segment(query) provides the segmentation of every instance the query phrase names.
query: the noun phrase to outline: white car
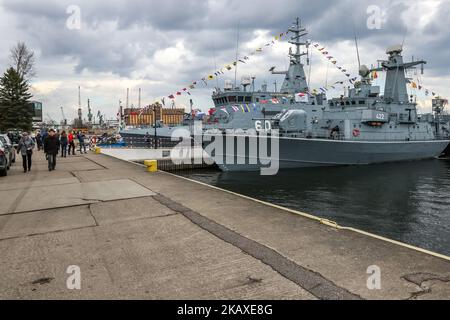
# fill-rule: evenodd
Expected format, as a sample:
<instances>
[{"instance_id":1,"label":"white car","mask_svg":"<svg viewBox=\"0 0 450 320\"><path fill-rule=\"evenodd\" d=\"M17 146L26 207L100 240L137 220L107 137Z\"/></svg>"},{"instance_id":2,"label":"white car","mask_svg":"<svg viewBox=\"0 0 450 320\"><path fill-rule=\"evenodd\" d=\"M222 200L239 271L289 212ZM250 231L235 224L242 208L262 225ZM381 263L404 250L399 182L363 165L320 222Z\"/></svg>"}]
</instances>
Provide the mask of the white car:
<instances>
[{"instance_id":1,"label":"white car","mask_svg":"<svg viewBox=\"0 0 450 320\"><path fill-rule=\"evenodd\" d=\"M9 155L9 153L5 147L1 140L0 141L0 176L6 176L7 174L7 172L10 166Z\"/></svg>"},{"instance_id":2,"label":"white car","mask_svg":"<svg viewBox=\"0 0 450 320\"><path fill-rule=\"evenodd\" d=\"M0 141L3 143L4 147L8 149L9 153L9 161L10 165L16 161L16 150L12 142L6 134L0 134Z\"/></svg>"}]
</instances>

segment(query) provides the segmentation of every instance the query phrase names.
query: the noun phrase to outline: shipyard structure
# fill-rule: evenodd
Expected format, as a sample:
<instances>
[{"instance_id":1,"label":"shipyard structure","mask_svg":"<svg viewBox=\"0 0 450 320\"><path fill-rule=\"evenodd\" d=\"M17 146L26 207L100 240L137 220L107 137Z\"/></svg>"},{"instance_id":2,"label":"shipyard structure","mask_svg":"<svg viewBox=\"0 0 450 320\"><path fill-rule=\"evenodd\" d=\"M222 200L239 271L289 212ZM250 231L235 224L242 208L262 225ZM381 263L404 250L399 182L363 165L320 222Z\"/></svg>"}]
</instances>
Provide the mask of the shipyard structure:
<instances>
[{"instance_id":1,"label":"shipyard structure","mask_svg":"<svg viewBox=\"0 0 450 320\"><path fill-rule=\"evenodd\" d=\"M165 108L160 104L154 104L143 108L125 108L123 114L123 119L126 126L152 126L156 123L162 123L171 126L182 124L185 114L184 108Z\"/></svg>"}]
</instances>

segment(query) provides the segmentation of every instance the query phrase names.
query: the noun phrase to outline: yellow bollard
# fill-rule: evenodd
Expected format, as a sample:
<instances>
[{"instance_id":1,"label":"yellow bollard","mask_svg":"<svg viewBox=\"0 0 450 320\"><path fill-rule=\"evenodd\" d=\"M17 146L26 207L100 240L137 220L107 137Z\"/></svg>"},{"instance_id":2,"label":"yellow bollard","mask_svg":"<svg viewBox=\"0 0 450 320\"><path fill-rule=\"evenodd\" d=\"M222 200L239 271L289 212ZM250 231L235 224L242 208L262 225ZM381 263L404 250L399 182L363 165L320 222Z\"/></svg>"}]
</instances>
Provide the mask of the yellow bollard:
<instances>
[{"instance_id":1,"label":"yellow bollard","mask_svg":"<svg viewBox=\"0 0 450 320\"><path fill-rule=\"evenodd\" d=\"M145 160L144 163L145 166L147 166L147 171L150 172L156 172L158 170L157 161L158 160Z\"/></svg>"},{"instance_id":2,"label":"yellow bollard","mask_svg":"<svg viewBox=\"0 0 450 320\"><path fill-rule=\"evenodd\" d=\"M94 151L95 149L95 154L101 154L101 148L99 147L95 147Z\"/></svg>"}]
</instances>

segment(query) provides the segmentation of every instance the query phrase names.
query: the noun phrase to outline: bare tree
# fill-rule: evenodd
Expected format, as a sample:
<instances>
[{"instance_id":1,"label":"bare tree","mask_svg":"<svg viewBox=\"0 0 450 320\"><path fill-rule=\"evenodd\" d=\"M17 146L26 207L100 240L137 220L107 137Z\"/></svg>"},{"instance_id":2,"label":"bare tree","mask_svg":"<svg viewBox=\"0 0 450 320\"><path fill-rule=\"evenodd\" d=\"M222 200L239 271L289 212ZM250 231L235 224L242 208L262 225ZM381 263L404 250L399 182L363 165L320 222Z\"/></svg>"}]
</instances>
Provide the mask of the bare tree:
<instances>
[{"instance_id":1,"label":"bare tree","mask_svg":"<svg viewBox=\"0 0 450 320\"><path fill-rule=\"evenodd\" d=\"M27 47L25 43L19 41L10 51L13 66L18 73L25 79L29 79L35 76L34 67L35 63L34 52Z\"/></svg>"}]
</instances>

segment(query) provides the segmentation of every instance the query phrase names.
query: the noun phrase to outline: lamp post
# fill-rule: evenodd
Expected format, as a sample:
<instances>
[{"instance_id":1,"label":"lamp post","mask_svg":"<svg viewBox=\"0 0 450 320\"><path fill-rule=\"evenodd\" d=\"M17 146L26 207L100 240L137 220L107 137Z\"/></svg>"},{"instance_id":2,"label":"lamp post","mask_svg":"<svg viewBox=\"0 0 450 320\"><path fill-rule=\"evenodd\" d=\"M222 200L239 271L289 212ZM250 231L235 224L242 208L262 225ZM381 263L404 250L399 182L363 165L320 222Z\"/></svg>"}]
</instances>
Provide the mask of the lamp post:
<instances>
[{"instance_id":1,"label":"lamp post","mask_svg":"<svg viewBox=\"0 0 450 320\"><path fill-rule=\"evenodd\" d=\"M154 149L155 149L159 148L157 146L157 129L156 112L156 106L154 103L152 110L153 108L154 122Z\"/></svg>"}]
</instances>

